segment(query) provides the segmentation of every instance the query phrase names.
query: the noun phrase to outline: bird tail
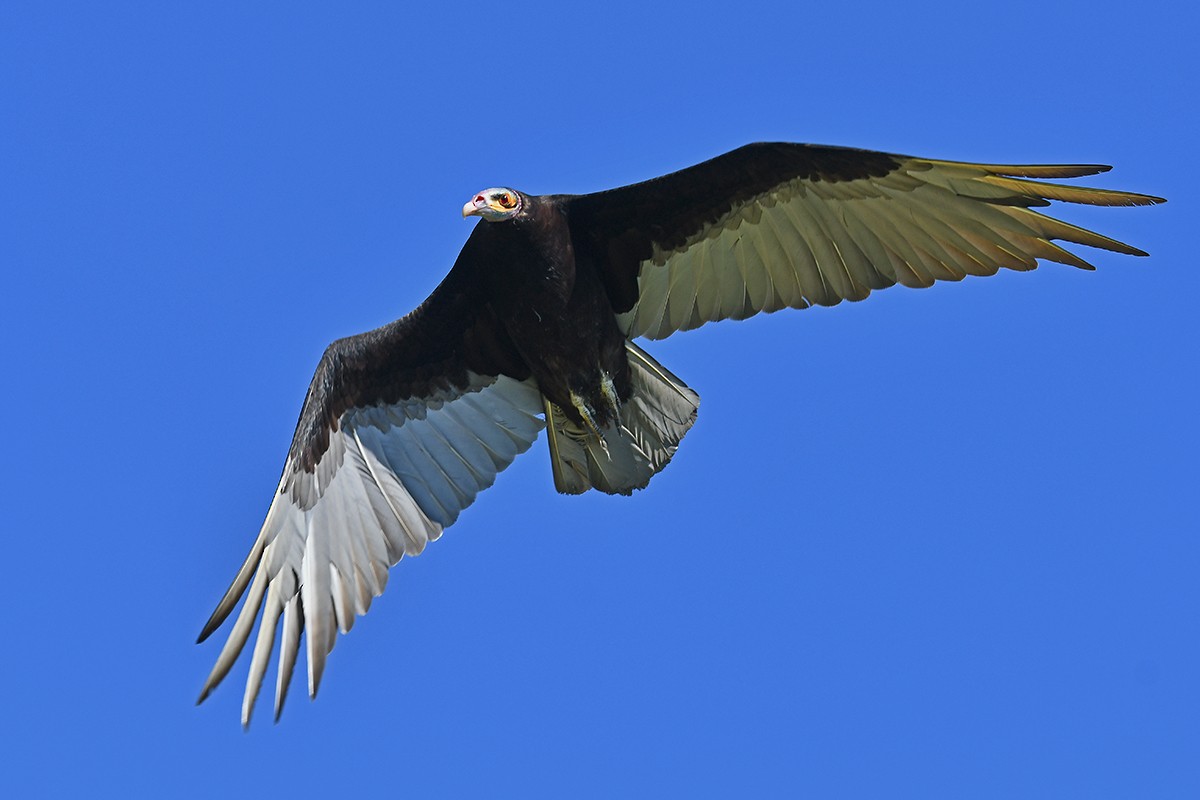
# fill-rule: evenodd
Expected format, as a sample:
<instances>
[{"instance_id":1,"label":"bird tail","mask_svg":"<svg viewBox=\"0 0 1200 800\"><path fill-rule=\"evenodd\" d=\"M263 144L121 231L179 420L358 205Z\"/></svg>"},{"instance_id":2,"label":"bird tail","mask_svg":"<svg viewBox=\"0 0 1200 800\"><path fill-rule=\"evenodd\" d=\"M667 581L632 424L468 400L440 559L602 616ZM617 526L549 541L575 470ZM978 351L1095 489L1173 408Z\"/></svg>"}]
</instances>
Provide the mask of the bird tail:
<instances>
[{"instance_id":1,"label":"bird tail","mask_svg":"<svg viewBox=\"0 0 1200 800\"><path fill-rule=\"evenodd\" d=\"M609 494L629 494L646 486L652 476L664 468L675 452L681 440L696 420L700 397L638 346L627 340L626 346L631 372L632 393L619 410L619 421L602 429L600 437L570 420L558 406L547 400L545 406L554 479L557 491L568 494L580 494L594 488Z\"/></svg>"}]
</instances>

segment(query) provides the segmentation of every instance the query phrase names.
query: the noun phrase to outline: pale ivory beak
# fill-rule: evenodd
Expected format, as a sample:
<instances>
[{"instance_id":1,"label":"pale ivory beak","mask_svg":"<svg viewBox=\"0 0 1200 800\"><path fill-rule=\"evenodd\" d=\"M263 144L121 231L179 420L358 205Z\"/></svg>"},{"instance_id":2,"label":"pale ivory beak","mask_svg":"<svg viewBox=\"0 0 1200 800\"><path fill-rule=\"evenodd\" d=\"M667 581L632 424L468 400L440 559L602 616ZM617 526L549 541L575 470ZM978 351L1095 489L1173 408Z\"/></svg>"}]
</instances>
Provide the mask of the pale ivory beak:
<instances>
[{"instance_id":1,"label":"pale ivory beak","mask_svg":"<svg viewBox=\"0 0 1200 800\"><path fill-rule=\"evenodd\" d=\"M487 205L486 200L482 195L478 195L463 205L462 212L463 219L473 215L479 215L482 210Z\"/></svg>"}]
</instances>

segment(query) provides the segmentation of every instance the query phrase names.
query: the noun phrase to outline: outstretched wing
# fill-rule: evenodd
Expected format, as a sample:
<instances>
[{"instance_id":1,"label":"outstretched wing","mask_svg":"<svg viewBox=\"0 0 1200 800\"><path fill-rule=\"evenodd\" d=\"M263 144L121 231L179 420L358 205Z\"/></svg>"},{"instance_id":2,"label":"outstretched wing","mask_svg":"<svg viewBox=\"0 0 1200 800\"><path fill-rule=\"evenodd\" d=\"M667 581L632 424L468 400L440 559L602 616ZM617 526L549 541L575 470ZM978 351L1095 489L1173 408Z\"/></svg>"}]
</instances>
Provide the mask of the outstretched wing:
<instances>
[{"instance_id":1,"label":"outstretched wing","mask_svg":"<svg viewBox=\"0 0 1200 800\"><path fill-rule=\"evenodd\" d=\"M202 702L229 671L247 641L261 607L262 613L242 706L242 724L248 724L282 617L282 636L274 712L278 720L304 632L306 637L309 693L314 696L338 631L347 632L385 587L389 568L404 555L417 555L448 526L517 455L529 448L543 426L541 395L461 259L428 301L407 317L377 330L335 342L325 352L310 386L280 483L251 553L200 635L201 642L222 624L244 593L247 598L199 698Z\"/></svg>"},{"instance_id":2,"label":"outstretched wing","mask_svg":"<svg viewBox=\"0 0 1200 800\"><path fill-rule=\"evenodd\" d=\"M1051 241L1061 240L1133 255L1146 255L1141 250L1031 210L1057 200L1095 205L1142 205L1163 202L1161 197L1071 186L1029 179L1079 177L1109 170L1103 165L1007 166L951 162L843 148L783 143L751 144L696 166L639 184L565 199L577 254L595 261L626 335L657 339L719 319L742 319L759 312L864 299L871 291L897 284L922 288L938 280L960 280L967 275L992 275L1000 269L1033 270L1040 258L1091 270L1089 263Z\"/></svg>"}]
</instances>

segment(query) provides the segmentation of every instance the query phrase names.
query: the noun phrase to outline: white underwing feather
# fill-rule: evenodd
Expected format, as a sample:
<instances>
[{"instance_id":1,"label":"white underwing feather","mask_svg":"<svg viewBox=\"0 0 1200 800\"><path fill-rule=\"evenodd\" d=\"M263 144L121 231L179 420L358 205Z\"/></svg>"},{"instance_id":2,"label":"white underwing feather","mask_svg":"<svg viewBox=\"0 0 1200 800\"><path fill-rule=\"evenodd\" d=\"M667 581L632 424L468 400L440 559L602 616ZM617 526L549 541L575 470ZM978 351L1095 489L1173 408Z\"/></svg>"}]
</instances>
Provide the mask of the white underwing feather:
<instances>
[{"instance_id":1,"label":"white underwing feather","mask_svg":"<svg viewBox=\"0 0 1200 800\"><path fill-rule=\"evenodd\" d=\"M405 555L418 555L520 453L528 449L543 427L541 394L531 381L473 376L466 390L444 390L424 403L412 398L389 406L352 409L343 414L314 473L304 473L289 464L252 552L217 611L227 614L249 583L244 605L206 683L201 700L225 677L246 643L261 606L263 611L243 698L243 722L248 724L282 619L282 632L275 696L275 715L281 712L302 639L305 643L309 694L315 696L339 631L348 632L386 586L389 567Z\"/></svg>"},{"instance_id":2,"label":"white underwing feather","mask_svg":"<svg viewBox=\"0 0 1200 800\"><path fill-rule=\"evenodd\" d=\"M1010 166L973 164L900 157L899 167L884 175L847 180L794 179L739 203L720 218L703 226L670 252L655 244L652 256L641 263L638 275L639 298L631 311L618 316L618 323L630 337L660 338L719 319L737 319L787 306L828 305L865 298L871 291L899 283L922 288L940 280L957 281L968 275L991 275L1001 268L1023 271L1035 268L1039 258L1090 269L1087 261L1050 242L1051 238L1141 256L1137 249L1026 207L1044 206L1047 199L1101 205L1143 205L1159 201L1154 197L1029 180L1041 177L1076 177L1102 171L1096 166Z\"/></svg>"}]
</instances>

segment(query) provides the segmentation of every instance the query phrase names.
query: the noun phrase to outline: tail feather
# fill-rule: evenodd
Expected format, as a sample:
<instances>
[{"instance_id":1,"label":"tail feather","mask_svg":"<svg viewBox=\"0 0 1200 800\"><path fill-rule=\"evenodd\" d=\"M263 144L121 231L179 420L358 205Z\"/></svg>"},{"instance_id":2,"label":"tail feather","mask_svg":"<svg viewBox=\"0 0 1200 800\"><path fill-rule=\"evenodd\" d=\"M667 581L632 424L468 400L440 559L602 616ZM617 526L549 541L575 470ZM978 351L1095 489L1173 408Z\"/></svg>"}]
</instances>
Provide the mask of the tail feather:
<instances>
[{"instance_id":1,"label":"tail feather","mask_svg":"<svg viewBox=\"0 0 1200 800\"><path fill-rule=\"evenodd\" d=\"M652 476L663 469L673 456L682 438L695 422L699 404L699 396L635 344L626 341L627 354L631 370L632 394L621 408L619 422L602 428L600 438L573 422L555 405L546 400L545 406L555 486L562 493L579 494L593 488L609 494L629 494L646 486Z\"/></svg>"}]
</instances>

